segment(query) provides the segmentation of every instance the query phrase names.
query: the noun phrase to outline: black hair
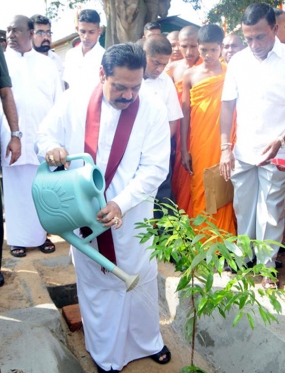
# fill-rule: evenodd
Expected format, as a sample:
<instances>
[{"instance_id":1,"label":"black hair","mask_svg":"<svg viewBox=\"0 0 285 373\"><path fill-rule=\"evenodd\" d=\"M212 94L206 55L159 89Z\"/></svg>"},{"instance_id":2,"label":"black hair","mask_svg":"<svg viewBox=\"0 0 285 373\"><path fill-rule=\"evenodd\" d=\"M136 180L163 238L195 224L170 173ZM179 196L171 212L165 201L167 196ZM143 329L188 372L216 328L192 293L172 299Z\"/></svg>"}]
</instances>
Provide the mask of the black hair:
<instances>
[{"instance_id":1,"label":"black hair","mask_svg":"<svg viewBox=\"0 0 285 373\"><path fill-rule=\"evenodd\" d=\"M215 24L208 24L204 26L203 26L198 30L197 37L198 44L205 43L216 43L220 45L222 45L224 37L224 32L221 27Z\"/></svg>"},{"instance_id":2,"label":"black hair","mask_svg":"<svg viewBox=\"0 0 285 373\"><path fill-rule=\"evenodd\" d=\"M265 19L267 22L269 26L274 27L276 23L276 19L275 14L273 9L269 4L265 3L253 3L248 6L243 14L241 22L245 25L254 25L258 23L261 19Z\"/></svg>"},{"instance_id":3,"label":"black hair","mask_svg":"<svg viewBox=\"0 0 285 373\"><path fill-rule=\"evenodd\" d=\"M161 30L161 25L157 22L149 22L145 24L144 28L144 32L147 31L157 29Z\"/></svg>"},{"instance_id":4,"label":"black hair","mask_svg":"<svg viewBox=\"0 0 285 373\"><path fill-rule=\"evenodd\" d=\"M49 25L51 26L51 24L50 20L46 17L39 14L36 14L31 17L30 18L34 25L36 24L40 24Z\"/></svg>"},{"instance_id":5,"label":"black hair","mask_svg":"<svg viewBox=\"0 0 285 373\"><path fill-rule=\"evenodd\" d=\"M145 70L146 64L146 58L142 48L137 44L130 42L125 43L114 45L108 48L104 54L102 60L102 64L106 77L114 75L114 67L125 67L131 70L141 69Z\"/></svg>"},{"instance_id":6,"label":"black hair","mask_svg":"<svg viewBox=\"0 0 285 373\"><path fill-rule=\"evenodd\" d=\"M167 55L171 56L172 52L172 48L171 44L168 39L164 35L160 34L156 35L150 35L145 41L143 48L146 54L146 56Z\"/></svg>"},{"instance_id":7,"label":"black hair","mask_svg":"<svg viewBox=\"0 0 285 373\"><path fill-rule=\"evenodd\" d=\"M90 23L99 24L100 22L100 17L96 10L90 9L84 9L79 13L78 20L79 22L83 22Z\"/></svg>"},{"instance_id":8,"label":"black hair","mask_svg":"<svg viewBox=\"0 0 285 373\"><path fill-rule=\"evenodd\" d=\"M140 38L142 39L138 39L136 42L136 44L137 44L143 48L143 46L145 42L146 39Z\"/></svg>"},{"instance_id":9,"label":"black hair","mask_svg":"<svg viewBox=\"0 0 285 373\"><path fill-rule=\"evenodd\" d=\"M277 18L281 15L285 13L282 9L277 8L273 8L274 14L275 12L275 17Z\"/></svg>"}]
</instances>

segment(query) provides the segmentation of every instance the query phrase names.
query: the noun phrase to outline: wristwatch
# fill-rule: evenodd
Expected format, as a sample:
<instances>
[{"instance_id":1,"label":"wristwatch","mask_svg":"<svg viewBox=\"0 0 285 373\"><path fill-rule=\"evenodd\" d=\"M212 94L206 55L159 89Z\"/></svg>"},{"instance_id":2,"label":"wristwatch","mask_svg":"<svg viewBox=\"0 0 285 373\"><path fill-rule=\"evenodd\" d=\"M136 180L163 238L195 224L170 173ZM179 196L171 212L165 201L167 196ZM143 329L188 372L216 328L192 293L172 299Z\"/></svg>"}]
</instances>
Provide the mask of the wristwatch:
<instances>
[{"instance_id":1,"label":"wristwatch","mask_svg":"<svg viewBox=\"0 0 285 373\"><path fill-rule=\"evenodd\" d=\"M11 137L19 137L17 138L21 139L23 134L22 133L21 131L13 131L15 132L11 132Z\"/></svg>"},{"instance_id":2,"label":"wristwatch","mask_svg":"<svg viewBox=\"0 0 285 373\"><path fill-rule=\"evenodd\" d=\"M281 136L279 136L278 139L279 140L281 144L281 148L285 148L285 141L283 137Z\"/></svg>"}]
</instances>

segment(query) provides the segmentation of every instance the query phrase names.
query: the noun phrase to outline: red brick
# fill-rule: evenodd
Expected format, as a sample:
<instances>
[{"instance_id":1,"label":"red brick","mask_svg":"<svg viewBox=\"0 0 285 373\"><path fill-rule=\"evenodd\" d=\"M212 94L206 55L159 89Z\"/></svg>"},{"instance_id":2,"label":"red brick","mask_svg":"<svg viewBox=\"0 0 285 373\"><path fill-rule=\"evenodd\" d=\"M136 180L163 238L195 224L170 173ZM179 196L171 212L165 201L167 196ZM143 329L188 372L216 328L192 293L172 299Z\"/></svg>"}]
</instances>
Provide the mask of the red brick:
<instances>
[{"instance_id":1,"label":"red brick","mask_svg":"<svg viewBox=\"0 0 285 373\"><path fill-rule=\"evenodd\" d=\"M72 305L64 306L62 309L62 314L66 321L70 331L74 332L78 330L82 327L82 323L80 311L79 306L78 304L76 304Z\"/></svg>"}]
</instances>

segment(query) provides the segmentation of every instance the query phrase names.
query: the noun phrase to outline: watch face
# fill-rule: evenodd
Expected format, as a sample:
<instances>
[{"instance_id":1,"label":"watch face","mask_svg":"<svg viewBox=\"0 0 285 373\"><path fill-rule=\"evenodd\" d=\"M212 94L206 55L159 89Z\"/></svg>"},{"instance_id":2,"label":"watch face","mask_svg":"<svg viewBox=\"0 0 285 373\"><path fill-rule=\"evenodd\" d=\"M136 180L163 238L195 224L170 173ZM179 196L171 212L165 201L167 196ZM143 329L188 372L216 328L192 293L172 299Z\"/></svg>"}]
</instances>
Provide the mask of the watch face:
<instances>
[{"instance_id":1,"label":"watch face","mask_svg":"<svg viewBox=\"0 0 285 373\"><path fill-rule=\"evenodd\" d=\"M11 136L18 137L18 138L22 138L22 132L20 131L14 131L16 132L11 132Z\"/></svg>"}]
</instances>

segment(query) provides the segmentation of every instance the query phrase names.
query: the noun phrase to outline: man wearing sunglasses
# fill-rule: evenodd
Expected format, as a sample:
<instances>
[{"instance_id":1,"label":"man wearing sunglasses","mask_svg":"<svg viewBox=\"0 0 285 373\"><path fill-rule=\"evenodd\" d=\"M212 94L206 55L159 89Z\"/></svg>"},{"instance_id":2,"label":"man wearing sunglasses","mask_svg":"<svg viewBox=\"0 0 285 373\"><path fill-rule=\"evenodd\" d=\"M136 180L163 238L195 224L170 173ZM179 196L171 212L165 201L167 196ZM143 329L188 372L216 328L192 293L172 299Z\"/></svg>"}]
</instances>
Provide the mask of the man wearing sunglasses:
<instances>
[{"instance_id":1,"label":"man wearing sunglasses","mask_svg":"<svg viewBox=\"0 0 285 373\"><path fill-rule=\"evenodd\" d=\"M50 20L46 17L38 14L36 14L30 18L33 23L34 27L34 32L32 41L33 47L36 51L49 57L50 57L55 64L59 74L60 80L64 90L64 84L62 79L63 71L63 64L61 58L55 53L51 49L51 39L52 37L51 24Z\"/></svg>"}]
</instances>

